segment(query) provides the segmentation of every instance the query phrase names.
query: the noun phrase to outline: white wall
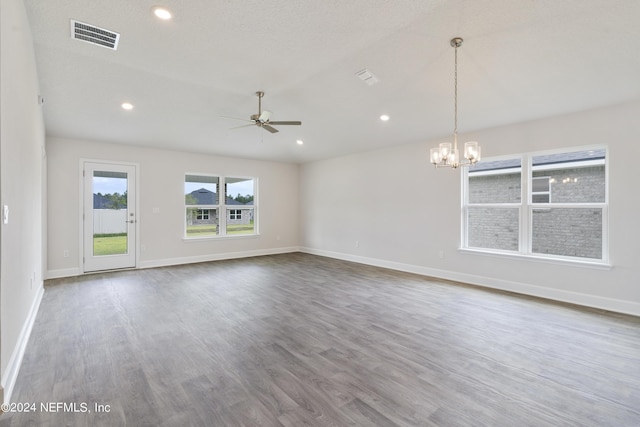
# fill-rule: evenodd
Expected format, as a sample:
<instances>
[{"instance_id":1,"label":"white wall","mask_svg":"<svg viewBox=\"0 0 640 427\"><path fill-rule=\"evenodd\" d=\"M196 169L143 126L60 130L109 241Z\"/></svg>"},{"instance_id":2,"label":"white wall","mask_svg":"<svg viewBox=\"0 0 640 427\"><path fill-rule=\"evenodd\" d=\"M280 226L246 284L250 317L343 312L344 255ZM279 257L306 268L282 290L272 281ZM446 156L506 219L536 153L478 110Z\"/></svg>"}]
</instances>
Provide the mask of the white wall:
<instances>
[{"instance_id":1,"label":"white wall","mask_svg":"<svg viewBox=\"0 0 640 427\"><path fill-rule=\"evenodd\" d=\"M567 147L603 144L609 145L610 188L610 256L613 267L608 270L462 252L458 250L460 239L460 205L461 177L458 171L434 168L428 161L428 149L442 141L414 144L306 164L301 167L301 200L302 248L309 252L388 267L629 313L640 314L640 237L637 224L640 201L638 170L640 123L640 101L606 108L508 126L462 135L461 140L475 139L481 143L484 157ZM444 259L438 256L444 250Z\"/></svg>"},{"instance_id":2,"label":"white wall","mask_svg":"<svg viewBox=\"0 0 640 427\"><path fill-rule=\"evenodd\" d=\"M146 249L140 252L139 268L297 250L299 239L298 206L298 165L241 159L112 144L100 142L48 137L47 142L48 169L48 277L62 277L81 273L80 217L79 182L80 159L86 159L135 163L139 164L138 174L140 211L138 212L140 245ZM258 178L258 216L260 235L253 237L231 238L197 241L184 241L184 175L189 172ZM69 257L64 257L64 251L69 251Z\"/></svg>"},{"instance_id":3,"label":"white wall","mask_svg":"<svg viewBox=\"0 0 640 427\"><path fill-rule=\"evenodd\" d=\"M0 92L1 96L0 118L0 191L1 205L7 205L10 210L8 224L1 226L0 265L0 366L5 401L9 399L43 290L42 281L43 190L42 179L45 162L43 157L44 137L44 128L41 108L38 103L38 87L33 46L28 21L22 0L1 0L1 48Z\"/></svg>"}]
</instances>

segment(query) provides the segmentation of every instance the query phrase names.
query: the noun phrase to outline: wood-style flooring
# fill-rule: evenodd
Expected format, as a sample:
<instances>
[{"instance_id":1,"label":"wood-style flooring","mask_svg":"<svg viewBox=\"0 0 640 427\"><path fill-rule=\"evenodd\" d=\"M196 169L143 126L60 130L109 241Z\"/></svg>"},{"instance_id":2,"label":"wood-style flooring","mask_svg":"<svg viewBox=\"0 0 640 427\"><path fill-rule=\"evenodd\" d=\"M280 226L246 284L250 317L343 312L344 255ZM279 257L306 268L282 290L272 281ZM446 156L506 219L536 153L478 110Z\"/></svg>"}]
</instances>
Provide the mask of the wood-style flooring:
<instances>
[{"instance_id":1,"label":"wood-style flooring","mask_svg":"<svg viewBox=\"0 0 640 427\"><path fill-rule=\"evenodd\" d=\"M1 414L0 426L552 426L640 426L640 318L610 313L439 281L415 275L299 253L151 269L105 273L48 281L11 401L38 405L35 412Z\"/></svg>"}]
</instances>

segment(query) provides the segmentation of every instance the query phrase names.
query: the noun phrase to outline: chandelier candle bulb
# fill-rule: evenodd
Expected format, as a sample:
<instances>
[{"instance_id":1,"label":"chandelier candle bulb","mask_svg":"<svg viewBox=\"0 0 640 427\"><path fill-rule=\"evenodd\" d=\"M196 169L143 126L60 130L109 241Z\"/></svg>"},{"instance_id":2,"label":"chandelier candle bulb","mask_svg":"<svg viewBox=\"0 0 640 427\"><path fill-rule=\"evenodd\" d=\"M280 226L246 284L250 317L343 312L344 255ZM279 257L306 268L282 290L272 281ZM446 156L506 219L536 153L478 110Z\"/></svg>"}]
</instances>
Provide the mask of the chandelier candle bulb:
<instances>
[{"instance_id":1,"label":"chandelier candle bulb","mask_svg":"<svg viewBox=\"0 0 640 427\"><path fill-rule=\"evenodd\" d=\"M439 146L441 155L443 161L447 161L452 151L452 144L447 142L443 143L442 142Z\"/></svg>"},{"instance_id":2,"label":"chandelier candle bulb","mask_svg":"<svg viewBox=\"0 0 640 427\"><path fill-rule=\"evenodd\" d=\"M480 149L477 141L468 141L470 142L466 142L464 146L465 158L470 161L476 161L480 160Z\"/></svg>"},{"instance_id":3,"label":"chandelier candle bulb","mask_svg":"<svg viewBox=\"0 0 640 427\"><path fill-rule=\"evenodd\" d=\"M454 148L450 156L449 155L450 161L451 165L455 165L459 163L459 152L457 148L458 147Z\"/></svg>"},{"instance_id":4,"label":"chandelier candle bulb","mask_svg":"<svg viewBox=\"0 0 640 427\"><path fill-rule=\"evenodd\" d=\"M431 148L430 153L430 155L431 163L435 165L439 163L442 159L441 153L439 148Z\"/></svg>"}]
</instances>

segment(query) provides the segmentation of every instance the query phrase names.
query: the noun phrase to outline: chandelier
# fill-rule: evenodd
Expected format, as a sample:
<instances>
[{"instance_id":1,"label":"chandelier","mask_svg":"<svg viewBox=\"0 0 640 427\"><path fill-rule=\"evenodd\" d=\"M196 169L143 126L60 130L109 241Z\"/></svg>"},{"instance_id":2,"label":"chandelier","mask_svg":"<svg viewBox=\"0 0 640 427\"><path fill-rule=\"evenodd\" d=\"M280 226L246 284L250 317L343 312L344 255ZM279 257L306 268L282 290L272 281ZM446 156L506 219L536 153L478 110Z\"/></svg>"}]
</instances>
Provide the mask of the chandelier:
<instances>
[{"instance_id":1,"label":"chandelier","mask_svg":"<svg viewBox=\"0 0 640 427\"><path fill-rule=\"evenodd\" d=\"M458 37L451 39L450 44L455 50L454 87L454 121L453 144L449 142L440 143L438 147L431 148L430 153L430 157L431 163L437 167L444 167L457 168L461 166L468 166L473 165L480 160L480 147L477 141L469 141L464 144L464 160L460 161L457 139L457 117L458 113L457 98L458 89L457 66L458 60L457 49L462 45L463 39Z\"/></svg>"}]
</instances>

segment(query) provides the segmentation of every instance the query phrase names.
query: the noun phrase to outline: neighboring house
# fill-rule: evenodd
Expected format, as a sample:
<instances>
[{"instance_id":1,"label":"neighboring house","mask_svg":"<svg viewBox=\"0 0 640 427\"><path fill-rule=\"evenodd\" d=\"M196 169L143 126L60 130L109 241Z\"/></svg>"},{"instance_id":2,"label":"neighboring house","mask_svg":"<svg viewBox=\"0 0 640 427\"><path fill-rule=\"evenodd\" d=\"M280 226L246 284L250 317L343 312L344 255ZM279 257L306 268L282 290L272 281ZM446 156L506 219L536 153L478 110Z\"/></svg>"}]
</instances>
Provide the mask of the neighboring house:
<instances>
[{"instance_id":1,"label":"neighboring house","mask_svg":"<svg viewBox=\"0 0 640 427\"><path fill-rule=\"evenodd\" d=\"M236 224L249 224L253 219L253 212L254 214L253 204L249 205L243 204L233 199L227 198L226 201L226 205L232 207L227 209L227 225Z\"/></svg>"},{"instance_id":2,"label":"neighboring house","mask_svg":"<svg viewBox=\"0 0 640 427\"><path fill-rule=\"evenodd\" d=\"M205 188L201 188L186 195L187 205L192 205L195 207L190 209L187 221L187 225L218 224L217 209L204 207L218 204L218 198L216 193ZM226 206L231 206L231 208L227 208L227 224L249 224L253 219L253 204L249 205L243 204L231 198L226 198Z\"/></svg>"}]
</instances>

